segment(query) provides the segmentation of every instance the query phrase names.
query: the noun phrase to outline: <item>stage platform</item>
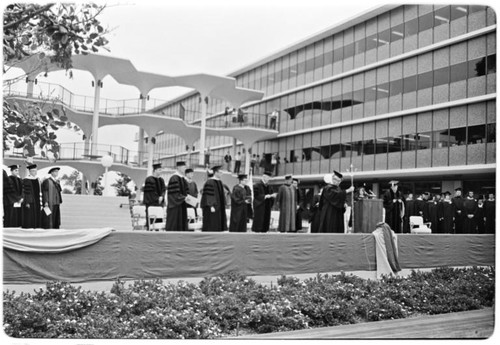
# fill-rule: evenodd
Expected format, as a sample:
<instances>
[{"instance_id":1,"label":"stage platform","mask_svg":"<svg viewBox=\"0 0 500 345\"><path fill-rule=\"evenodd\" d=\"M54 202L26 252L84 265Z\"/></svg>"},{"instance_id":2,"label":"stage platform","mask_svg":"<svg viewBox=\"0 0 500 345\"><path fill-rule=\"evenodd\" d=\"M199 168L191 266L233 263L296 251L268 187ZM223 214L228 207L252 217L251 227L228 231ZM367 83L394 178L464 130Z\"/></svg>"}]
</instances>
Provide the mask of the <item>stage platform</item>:
<instances>
[{"instance_id":1,"label":"stage platform","mask_svg":"<svg viewBox=\"0 0 500 345\"><path fill-rule=\"evenodd\" d=\"M93 245L61 253L36 253L19 251L3 248L3 274L4 284L29 284L57 280L75 283L120 279L127 280L135 279L204 277L235 270L249 276L260 275L286 275L346 271L376 271L375 242L373 234L339 234L221 233L117 231L111 233ZM431 268L442 266L495 266L495 235L453 235L433 234L427 235L401 234L397 236L400 264L403 269Z\"/></svg>"}]
</instances>

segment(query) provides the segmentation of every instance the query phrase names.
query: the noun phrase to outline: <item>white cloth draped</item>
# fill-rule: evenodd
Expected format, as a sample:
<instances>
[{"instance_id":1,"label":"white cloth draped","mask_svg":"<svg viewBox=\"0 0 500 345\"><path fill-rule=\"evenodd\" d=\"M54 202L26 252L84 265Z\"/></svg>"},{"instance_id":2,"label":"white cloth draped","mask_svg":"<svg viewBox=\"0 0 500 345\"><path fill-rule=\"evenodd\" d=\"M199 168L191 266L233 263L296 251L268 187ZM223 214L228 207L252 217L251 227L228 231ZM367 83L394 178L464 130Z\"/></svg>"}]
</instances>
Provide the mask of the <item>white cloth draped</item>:
<instances>
[{"instance_id":1,"label":"white cloth draped","mask_svg":"<svg viewBox=\"0 0 500 345\"><path fill-rule=\"evenodd\" d=\"M51 253L56 253L68 251L91 245L97 242L106 236L110 234L113 229L109 228L65 229L35 229L7 228L3 229L3 247L9 249L26 252Z\"/></svg>"}]
</instances>

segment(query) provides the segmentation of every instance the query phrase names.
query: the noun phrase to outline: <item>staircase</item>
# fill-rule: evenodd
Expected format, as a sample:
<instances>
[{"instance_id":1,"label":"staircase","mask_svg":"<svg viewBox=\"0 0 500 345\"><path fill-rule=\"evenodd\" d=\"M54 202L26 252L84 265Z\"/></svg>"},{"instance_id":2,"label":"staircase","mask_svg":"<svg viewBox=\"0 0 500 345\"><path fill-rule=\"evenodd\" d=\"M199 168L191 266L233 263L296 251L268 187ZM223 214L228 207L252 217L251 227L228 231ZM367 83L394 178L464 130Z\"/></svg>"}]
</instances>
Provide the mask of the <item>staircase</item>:
<instances>
[{"instance_id":1,"label":"staircase","mask_svg":"<svg viewBox=\"0 0 500 345\"><path fill-rule=\"evenodd\" d=\"M132 230L131 216L128 204L129 201L127 197L116 197L100 196L80 195L62 194L63 202L60 207L61 213L61 229L103 228L104 227L110 227L116 230Z\"/></svg>"}]
</instances>

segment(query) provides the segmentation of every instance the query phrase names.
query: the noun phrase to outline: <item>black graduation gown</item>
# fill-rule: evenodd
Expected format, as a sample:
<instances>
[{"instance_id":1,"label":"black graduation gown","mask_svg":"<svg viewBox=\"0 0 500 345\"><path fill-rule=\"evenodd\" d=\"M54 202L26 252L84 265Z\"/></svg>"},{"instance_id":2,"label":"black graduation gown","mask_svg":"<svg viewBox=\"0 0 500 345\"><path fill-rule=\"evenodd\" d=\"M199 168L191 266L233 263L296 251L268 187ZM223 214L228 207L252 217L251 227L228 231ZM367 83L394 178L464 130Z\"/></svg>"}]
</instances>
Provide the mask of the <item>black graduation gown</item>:
<instances>
[{"instance_id":1,"label":"black graduation gown","mask_svg":"<svg viewBox=\"0 0 500 345\"><path fill-rule=\"evenodd\" d=\"M320 194L317 194L313 196L312 206L310 210L311 233L319 233L320 213L319 206L320 198L321 198Z\"/></svg>"},{"instance_id":2,"label":"black graduation gown","mask_svg":"<svg viewBox=\"0 0 500 345\"><path fill-rule=\"evenodd\" d=\"M414 203L415 215L416 216L422 216L425 222L425 214L424 216L426 205L426 201L423 200L419 198L417 198Z\"/></svg>"},{"instance_id":3,"label":"black graduation gown","mask_svg":"<svg viewBox=\"0 0 500 345\"><path fill-rule=\"evenodd\" d=\"M454 232L454 223L453 219L455 212L453 202L452 204L451 199L448 203L448 201L442 201L439 206L439 210L438 215L441 221L440 233L446 233L453 234Z\"/></svg>"},{"instance_id":4,"label":"black graduation gown","mask_svg":"<svg viewBox=\"0 0 500 345\"><path fill-rule=\"evenodd\" d=\"M247 203L247 219L252 219L253 217L253 212L252 203ZM247 185L243 186L245 187L247 198L248 196L251 200L252 194L252 192L249 186Z\"/></svg>"},{"instance_id":5,"label":"black graduation gown","mask_svg":"<svg viewBox=\"0 0 500 345\"><path fill-rule=\"evenodd\" d=\"M477 233L477 225L475 215L477 208L477 203L475 199L472 199L466 198L463 203L464 211L465 212L464 217L464 224L463 233L468 234L473 234ZM473 217L468 217L471 216Z\"/></svg>"},{"instance_id":6,"label":"black graduation gown","mask_svg":"<svg viewBox=\"0 0 500 345\"><path fill-rule=\"evenodd\" d=\"M248 210L246 201L248 198L245 186L235 185L232 192L231 197L231 208L230 221L229 232L246 232L247 228L247 210Z\"/></svg>"},{"instance_id":7,"label":"black graduation gown","mask_svg":"<svg viewBox=\"0 0 500 345\"><path fill-rule=\"evenodd\" d=\"M485 228L484 213L485 215L484 208L484 202L482 206L481 207L478 203L476 210L474 218L475 218L476 222L477 229L477 233L482 234L486 233L485 232Z\"/></svg>"},{"instance_id":8,"label":"black graduation gown","mask_svg":"<svg viewBox=\"0 0 500 345\"><path fill-rule=\"evenodd\" d=\"M166 229L168 231L187 231L188 229L187 210L185 200L187 193L187 182L184 177L174 174L169 180L167 188L167 206Z\"/></svg>"},{"instance_id":9,"label":"black graduation gown","mask_svg":"<svg viewBox=\"0 0 500 345\"><path fill-rule=\"evenodd\" d=\"M145 181L144 190L143 203L147 206L160 206L159 198L165 195L164 194L166 189L164 180L160 177L148 176Z\"/></svg>"},{"instance_id":10,"label":"black graduation gown","mask_svg":"<svg viewBox=\"0 0 500 345\"><path fill-rule=\"evenodd\" d=\"M415 202L412 198L411 200L406 200L405 203L405 212L403 220L403 232L406 233L410 233L411 231L409 224L409 218L410 216L414 216L416 215L415 206Z\"/></svg>"},{"instance_id":11,"label":"black graduation gown","mask_svg":"<svg viewBox=\"0 0 500 345\"><path fill-rule=\"evenodd\" d=\"M384 193L383 198L383 204L385 211L385 221L395 233L402 233L402 211L404 208L404 200L401 191L397 190L394 192L391 188ZM393 202L394 199L399 201Z\"/></svg>"},{"instance_id":12,"label":"black graduation gown","mask_svg":"<svg viewBox=\"0 0 500 345\"><path fill-rule=\"evenodd\" d=\"M304 200L305 198L303 194L305 192L299 188L296 188L296 194L297 204L298 208L296 210L296 214L295 227L297 231L302 229L302 215L304 208Z\"/></svg>"},{"instance_id":13,"label":"black graduation gown","mask_svg":"<svg viewBox=\"0 0 500 345\"><path fill-rule=\"evenodd\" d=\"M485 232L489 234L494 234L495 232L495 200L489 201L491 200L486 200L484 204L484 215L486 219L485 224Z\"/></svg>"},{"instance_id":14,"label":"black graduation gown","mask_svg":"<svg viewBox=\"0 0 500 345\"><path fill-rule=\"evenodd\" d=\"M40 182L37 177L34 179L26 178L22 180L23 186L23 196L24 194L23 208L22 213L23 211L22 228L41 228L42 224L41 209L42 206L41 201L41 187Z\"/></svg>"},{"instance_id":15,"label":"black graduation gown","mask_svg":"<svg viewBox=\"0 0 500 345\"><path fill-rule=\"evenodd\" d=\"M19 202L22 198L22 180L18 177L14 175L10 175L8 178L7 183L4 182L4 195L6 195L7 203L4 196L4 227L21 227L22 221L22 207L14 207L14 203Z\"/></svg>"},{"instance_id":16,"label":"black graduation gown","mask_svg":"<svg viewBox=\"0 0 500 345\"><path fill-rule=\"evenodd\" d=\"M433 233L437 233L439 232L438 215L438 203L435 201L428 201L427 205L429 214L429 222L431 222L431 228Z\"/></svg>"},{"instance_id":17,"label":"black graduation gown","mask_svg":"<svg viewBox=\"0 0 500 345\"><path fill-rule=\"evenodd\" d=\"M344 233L344 217L346 196L346 192L338 186L328 185L323 190L321 195L319 207L320 209L320 217L319 232L324 233Z\"/></svg>"},{"instance_id":18,"label":"black graduation gown","mask_svg":"<svg viewBox=\"0 0 500 345\"><path fill-rule=\"evenodd\" d=\"M203 214L203 220L202 231L227 231L227 222L225 208L225 197L223 183L219 180L209 178L204 185L200 204ZM215 207L215 212L211 212L211 207Z\"/></svg>"},{"instance_id":19,"label":"black graduation gown","mask_svg":"<svg viewBox=\"0 0 500 345\"><path fill-rule=\"evenodd\" d=\"M253 188L254 192L253 206L254 212L254 218L252 226L252 232L268 232L269 230L270 224L271 208L274 202L273 198L264 199L266 194L272 194L271 186L264 184L261 180L260 182L255 183Z\"/></svg>"},{"instance_id":20,"label":"black graduation gown","mask_svg":"<svg viewBox=\"0 0 500 345\"><path fill-rule=\"evenodd\" d=\"M455 229L455 233L458 234L464 233L464 200L461 196L459 197L453 197L452 200L454 207L455 214L454 215L455 218L454 223Z\"/></svg>"}]
</instances>

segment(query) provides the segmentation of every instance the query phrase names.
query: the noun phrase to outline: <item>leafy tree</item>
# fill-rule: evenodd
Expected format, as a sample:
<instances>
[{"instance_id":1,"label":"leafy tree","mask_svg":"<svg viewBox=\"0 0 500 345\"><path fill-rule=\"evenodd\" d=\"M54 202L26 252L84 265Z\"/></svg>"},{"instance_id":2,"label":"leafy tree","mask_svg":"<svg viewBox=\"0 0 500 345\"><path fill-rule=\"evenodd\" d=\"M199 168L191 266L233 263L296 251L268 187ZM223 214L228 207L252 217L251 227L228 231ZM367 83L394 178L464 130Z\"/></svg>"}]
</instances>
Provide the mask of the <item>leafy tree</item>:
<instances>
[{"instance_id":1,"label":"leafy tree","mask_svg":"<svg viewBox=\"0 0 500 345\"><path fill-rule=\"evenodd\" d=\"M17 80L43 71L47 72L51 64L68 71L71 78L72 58L73 54L87 54L105 47L108 42L105 36L108 32L101 24L97 17L107 7L94 4L51 3L47 4L23 3L8 4L4 10L3 27L3 36L4 74L9 69L17 66L28 59L40 62L32 64L32 70L14 80L3 80L4 91L7 85ZM35 153L35 146L50 152L50 158L58 158L59 147L55 131L65 126L71 127L65 114L48 101L42 101L36 104L22 105L12 99L9 95L5 95L3 103L3 144L4 150L8 150L12 144L17 148L23 148L25 156L32 157Z\"/></svg>"},{"instance_id":2,"label":"leafy tree","mask_svg":"<svg viewBox=\"0 0 500 345\"><path fill-rule=\"evenodd\" d=\"M131 179L128 175L118 172L118 178L116 179L116 183L112 184L111 186L115 188L118 196L125 196L130 197L131 195L132 190L130 189L129 184L132 180Z\"/></svg>"},{"instance_id":3,"label":"leafy tree","mask_svg":"<svg viewBox=\"0 0 500 345\"><path fill-rule=\"evenodd\" d=\"M80 171L74 170L71 174L67 175L68 174L64 174L61 178L61 181L64 181L64 184L71 187L72 188L64 188L70 190L70 194L82 194L82 179Z\"/></svg>"}]
</instances>

